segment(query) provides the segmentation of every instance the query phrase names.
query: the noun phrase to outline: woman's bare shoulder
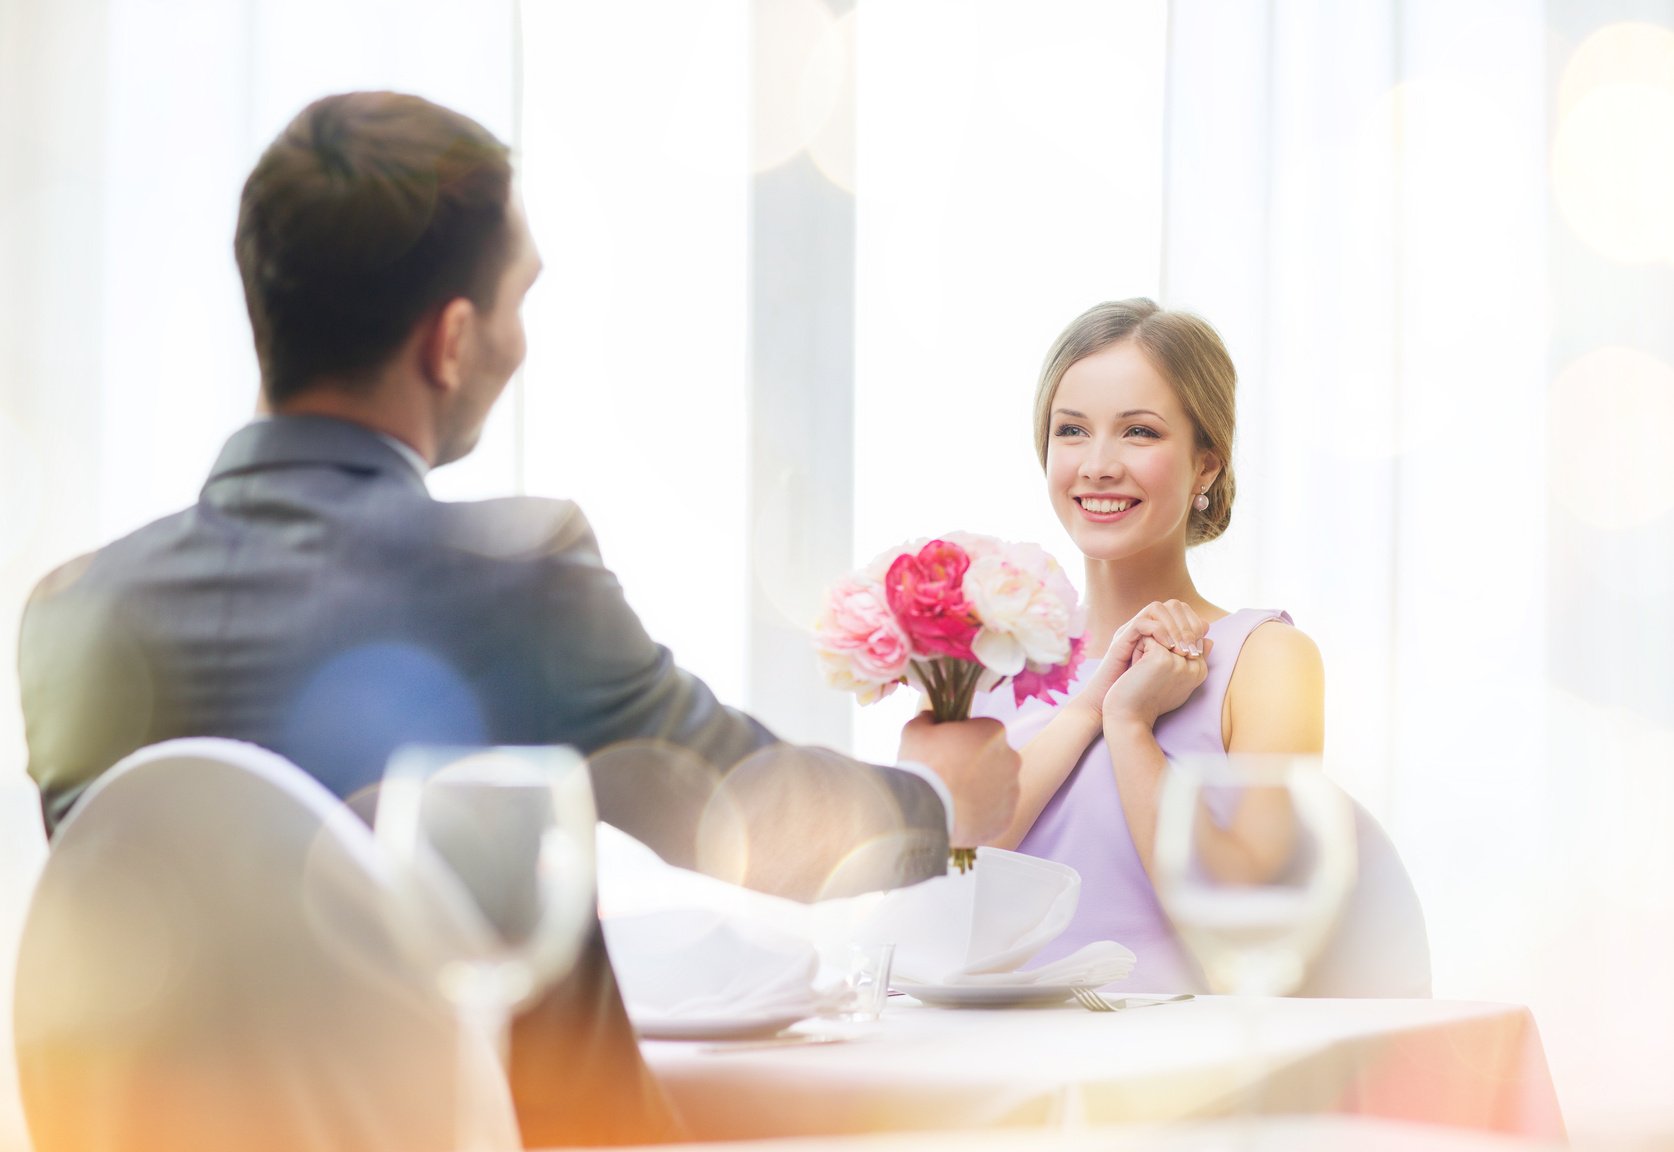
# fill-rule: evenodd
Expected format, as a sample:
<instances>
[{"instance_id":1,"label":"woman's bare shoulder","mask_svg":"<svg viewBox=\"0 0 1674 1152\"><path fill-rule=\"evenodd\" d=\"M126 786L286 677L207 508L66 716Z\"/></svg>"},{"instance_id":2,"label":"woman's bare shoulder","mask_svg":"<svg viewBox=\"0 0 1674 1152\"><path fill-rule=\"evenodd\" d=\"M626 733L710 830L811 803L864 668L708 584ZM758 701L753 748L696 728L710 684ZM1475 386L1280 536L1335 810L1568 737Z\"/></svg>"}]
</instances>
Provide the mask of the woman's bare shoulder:
<instances>
[{"instance_id":1,"label":"woman's bare shoulder","mask_svg":"<svg viewBox=\"0 0 1674 1152\"><path fill-rule=\"evenodd\" d=\"M1228 747L1236 751L1317 752L1323 743L1324 669L1319 647L1305 632L1277 618L1257 626L1246 639L1228 685L1222 731Z\"/></svg>"},{"instance_id":2,"label":"woman's bare shoulder","mask_svg":"<svg viewBox=\"0 0 1674 1152\"><path fill-rule=\"evenodd\" d=\"M1235 674L1253 664L1264 672L1281 672L1288 669L1298 671L1322 667L1323 663L1318 646L1308 634L1287 621L1275 618L1257 625L1246 639Z\"/></svg>"}]
</instances>

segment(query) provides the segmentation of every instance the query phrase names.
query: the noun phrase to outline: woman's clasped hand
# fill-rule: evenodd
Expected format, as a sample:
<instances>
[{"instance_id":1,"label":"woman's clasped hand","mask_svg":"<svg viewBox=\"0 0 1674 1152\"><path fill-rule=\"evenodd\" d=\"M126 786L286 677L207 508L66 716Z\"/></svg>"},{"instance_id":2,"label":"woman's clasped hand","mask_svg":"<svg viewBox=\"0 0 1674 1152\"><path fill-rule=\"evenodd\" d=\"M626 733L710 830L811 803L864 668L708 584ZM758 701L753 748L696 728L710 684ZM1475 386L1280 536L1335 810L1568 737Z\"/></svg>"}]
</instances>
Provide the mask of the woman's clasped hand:
<instances>
[{"instance_id":1,"label":"woman's clasped hand","mask_svg":"<svg viewBox=\"0 0 1674 1152\"><path fill-rule=\"evenodd\" d=\"M1142 721L1149 730L1158 717L1179 707L1206 680L1212 641L1207 638L1208 626L1190 606L1178 600L1152 602L1116 631L1104 657L1077 696L1077 703L1102 716L1126 716Z\"/></svg>"}]
</instances>

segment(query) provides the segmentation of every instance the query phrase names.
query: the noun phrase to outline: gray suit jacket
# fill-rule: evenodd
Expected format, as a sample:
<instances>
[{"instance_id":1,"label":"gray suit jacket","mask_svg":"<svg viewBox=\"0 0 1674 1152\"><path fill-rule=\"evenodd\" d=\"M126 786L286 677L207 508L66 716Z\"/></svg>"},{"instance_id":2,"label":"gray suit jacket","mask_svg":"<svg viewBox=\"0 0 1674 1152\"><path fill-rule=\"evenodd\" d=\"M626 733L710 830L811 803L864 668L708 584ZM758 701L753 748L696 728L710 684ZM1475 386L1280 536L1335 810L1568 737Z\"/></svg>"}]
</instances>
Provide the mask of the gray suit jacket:
<instances>
[{"instance_id":1,"label":"gray suit jacket","mask_svg":"<svg viewBox=\"0 0 1674 1152\"><path fill-rule=\"evenodd\" d=\"M173 737L204 734L252 741L286 756L346 800L377 783L391 749L405 742L575 745L591 756L601 817L642 837L676 863L714 865L749 885L801 898L908 884L945 870L946 816L930 785L907 772L864 765L829 752L785 746L756 721L724 705L648 637L601 558L587 520L572 503L528 497L459 504L435 501L402 454L362 426L319 417L285 417L248 424L229 440L195 505L59 569L40 584L25 611L18 661L30 761L49 831L95 777L136 748ZM599 950L591 990L575 990L594 1026L625 1030ZM740 854L697 836L700 823L750 847ZM525 1112L525 1136L552 1141L576 1133L531 1125ZM730 820L703 819L720 807Z\"/></svg>"},{"instance_id":2,"label":"gray suit jacket","mask_svg":"<svg viewBox=\"0 0 1674 1152\"><path fill-rule=\"evenodd\" d=\"M41 583L24 613L19 660L30 760L50 829L98 774L136 748L181 735L225 736L261 744L291 759L344 799L378 782L391 749L405 742L573 745L596 758L601 816L616 823L655 826L670 854L687 855L667 806L696 809L692 793L719 784L743 761L751 795L771 790L781 825L794 798L864 841L886 834L899 852L844 888L896 886L940 872L945 853L945 815L931 788L911 774L781 745L761 724L726 706L648 637L601 558L586 518L573 503L526 497L460 504L435 501L400 453L358 425L317 416L253 422L230 439L195 505L63 567ZM823 846L835 866L859 842L825 844L807 827L796 836L803 853ZM875 826L855 826L855 808Z\"/></svg>"}]
</instances>

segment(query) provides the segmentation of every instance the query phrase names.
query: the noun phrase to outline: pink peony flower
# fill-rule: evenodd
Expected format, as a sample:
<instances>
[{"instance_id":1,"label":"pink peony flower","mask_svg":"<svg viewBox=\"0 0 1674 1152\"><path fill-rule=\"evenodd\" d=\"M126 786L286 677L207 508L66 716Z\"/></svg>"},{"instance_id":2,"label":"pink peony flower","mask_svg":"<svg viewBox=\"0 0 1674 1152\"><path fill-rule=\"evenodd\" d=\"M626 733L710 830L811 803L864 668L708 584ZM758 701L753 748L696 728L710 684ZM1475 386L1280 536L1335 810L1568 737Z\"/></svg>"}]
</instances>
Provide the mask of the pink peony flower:
<instances>
[{"instance_id":1,"label":"pink peony flower","mask_svg":"<svg viewBox=\"0 0 1674 1152\"><path fill-rule=\"evenodd\" d=\"M890 565L884 583L888 604L919 655L975 660L971 645L980 625L963 593L963 580L971 562L967 553L957 545L940 540L931 540L916 553L899 555Z\"/></svg>"},{"instance_id":2,"label":"pink peony flower","mask_svg":"<svg viewBox=\"0 0 1674 1152\"><path fill-rule=\"evenodd\" d=\"M1085 636L1077 635L1070 640L1068 659L1063 663L1051 666L1040 671L1028 666L1011 677L1015 703L1020 707L1027 700L1033 698L1049 699L1048 693L1067 694L1075 672L1085 657Z\"/></svg>"},{"instance_id":3,"label":"pink peony flower","mask_svg":"<svg viewBox=\"0 0 1674 1152\"><path fill-rule=\"evenodd\" d=\"M871 703L891 693L906 670L912 654L908 638L889 609L882 584L851 575L832 587L815 628L815 646L828 682L839 689L856 693L862 703Z\"/></svg>"}]
</instances>

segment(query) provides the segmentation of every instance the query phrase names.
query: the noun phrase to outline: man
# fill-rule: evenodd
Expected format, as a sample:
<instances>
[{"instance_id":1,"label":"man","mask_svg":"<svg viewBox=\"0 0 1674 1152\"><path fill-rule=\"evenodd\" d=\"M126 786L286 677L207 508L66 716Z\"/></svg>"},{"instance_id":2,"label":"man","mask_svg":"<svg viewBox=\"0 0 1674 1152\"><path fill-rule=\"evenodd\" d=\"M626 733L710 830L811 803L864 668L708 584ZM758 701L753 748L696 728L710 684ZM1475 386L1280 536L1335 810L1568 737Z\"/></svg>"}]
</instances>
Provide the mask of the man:
<instances>
[{"instance_id":1,"label":"man","mask_svg":"<svg viewBox=\"0 0 1674 1152\"><path fill-rule=\"evenodd\" d=\"M720 790L750 859L734 878L801 898L910 883L943 871L947 843L980 843L1004 829L1016 799L1019 762L993 721L905 727L900 756L933 768L935 777L781 745L762 725L722 705L643 632L574 504L528 497L449 505L429 498L424 473L467 454L526 349L519 306L542 267L513 184L507 148L474 121L410 95L356 92L311 104L272 143L244 185L235 245L261 369L263 416L230 439L195 505L64 567L41 583L25 612L18 657L31 767L50 832L90 782L131 750L175 736L210 735L249 740L282 753L346 800L377 784L390 751L401 743L572 744L592 756L602 817L662 840L670 857L703 856L692 828ZM529 1144L658 1139L674 1129L639 1058L597 932L577 971L518 1021L513 1038L512 1089Z\"/></svg>"}]
</instances>

